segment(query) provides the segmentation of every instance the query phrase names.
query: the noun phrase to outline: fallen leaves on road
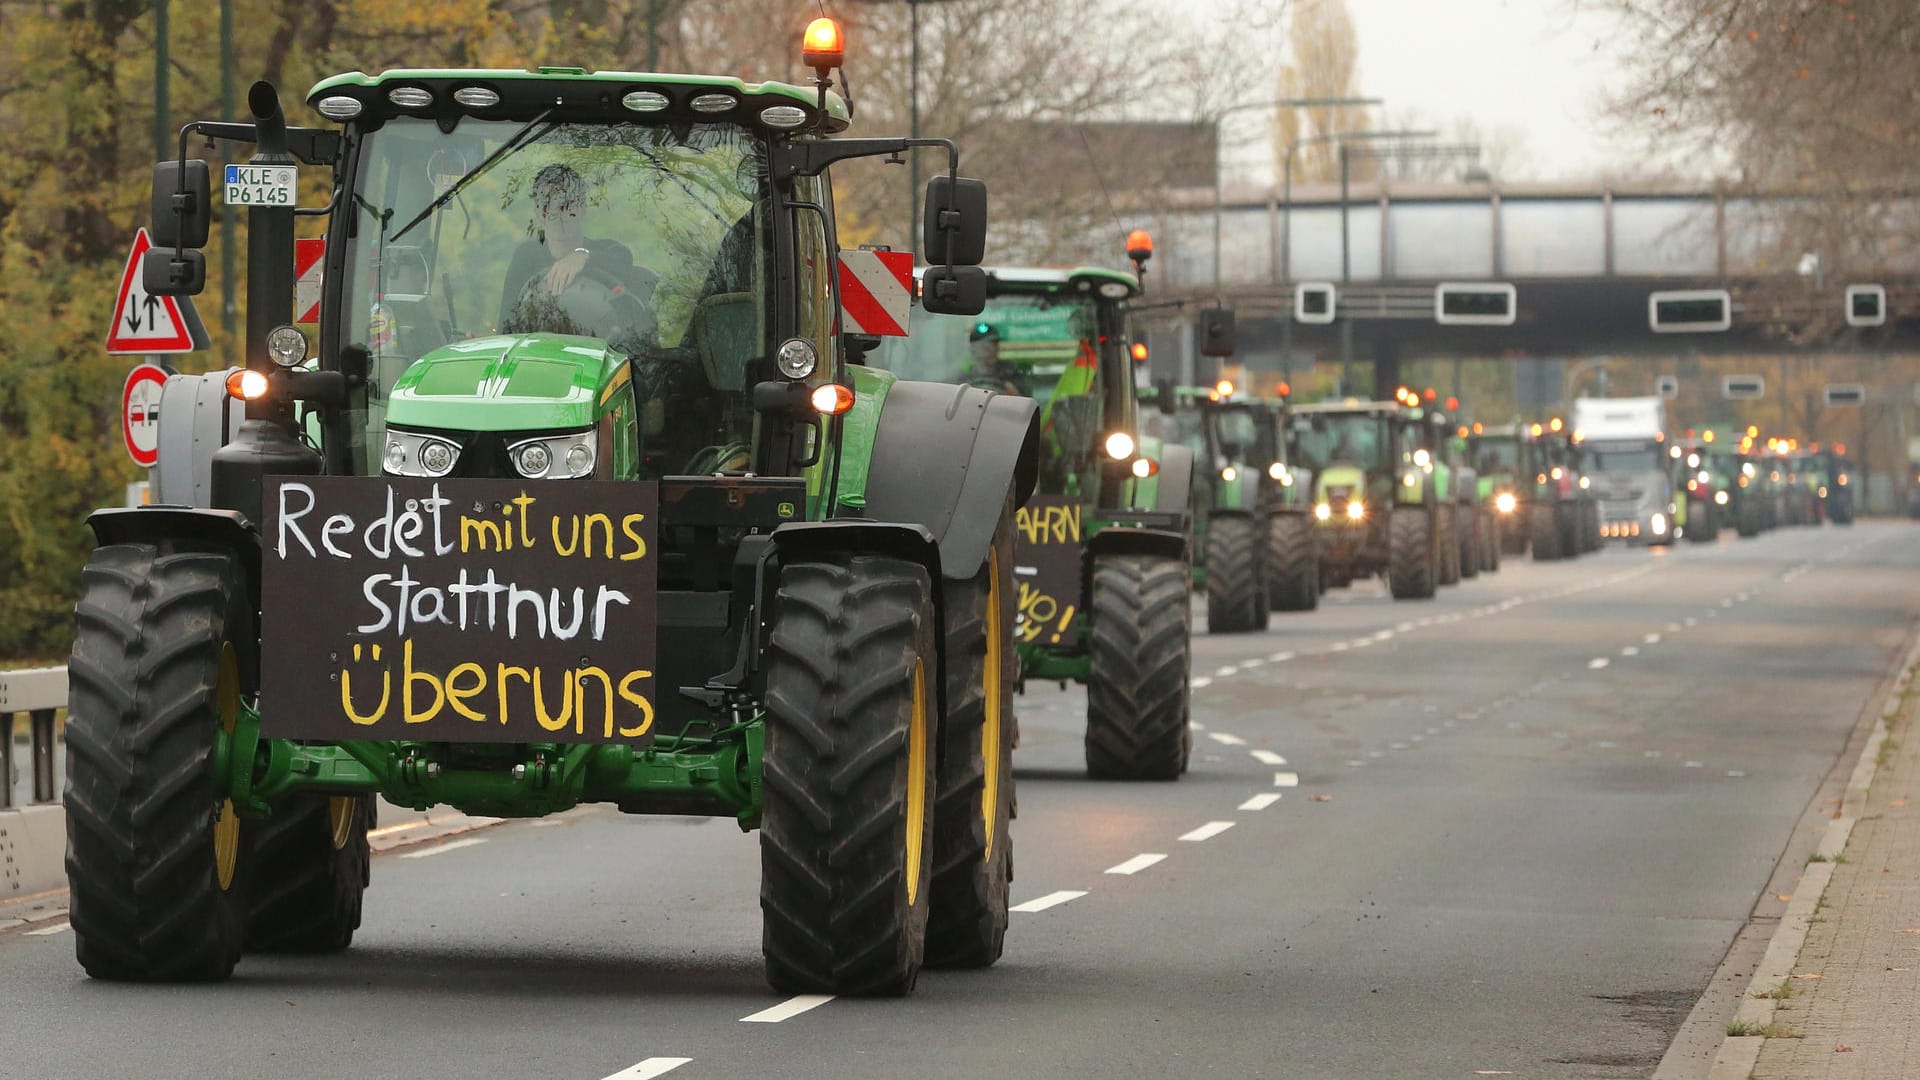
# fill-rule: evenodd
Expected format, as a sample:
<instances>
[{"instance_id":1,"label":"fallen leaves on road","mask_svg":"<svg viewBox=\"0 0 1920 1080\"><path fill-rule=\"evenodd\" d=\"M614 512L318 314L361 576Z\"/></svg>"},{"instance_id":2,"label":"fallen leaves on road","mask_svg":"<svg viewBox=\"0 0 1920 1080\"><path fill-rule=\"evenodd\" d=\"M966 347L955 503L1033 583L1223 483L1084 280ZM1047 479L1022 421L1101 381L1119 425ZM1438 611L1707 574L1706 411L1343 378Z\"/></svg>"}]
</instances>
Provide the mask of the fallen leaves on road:
<instances>
[{"instance_id":1,"label":"fallen leaves on road","mask_svg":"<svg viewBox=\"0 0 1920 1080\"><path fill-rule=\"evenodd\" d=\"M1324 794L1315 794L1311 796L1311 801L1320 802L1328 802L1332 801L1332 796Z\"/></svg>"},{"instance_id":2,"label":"fallen leaves on road","mask_svg":"<svg viewBox=\"0 0 1920 1080\"><path fill-rule=\"evenodd\" d=\"M1853 1052L1853 1048L1844 1044L1836 1044L1834 1052L1837 1053L1844 1053Z\"/></svg>"},{"instance_id":3,"label":"fallen leaves on road","mask_svg":"<svg viewBox=\"0 0 1920 1080\"><path fill-rule=\"evenodd\" d=\"M1782 902L1790 902L1792 898L1790 894L1776 894L1776 899Z\"/></svg>"},{"instance_id":4,"label":"fallen leaves on road","mask_svg":"<svg viewBox=\"0 0 1920 1080\"><path fill-rule=\"evenodd\" d=\"M1808 980L1818 980L1824 978L1823 974L1817 973L1796 973L1793 977L1797 979Z\"/></svg>"}]
</instances>

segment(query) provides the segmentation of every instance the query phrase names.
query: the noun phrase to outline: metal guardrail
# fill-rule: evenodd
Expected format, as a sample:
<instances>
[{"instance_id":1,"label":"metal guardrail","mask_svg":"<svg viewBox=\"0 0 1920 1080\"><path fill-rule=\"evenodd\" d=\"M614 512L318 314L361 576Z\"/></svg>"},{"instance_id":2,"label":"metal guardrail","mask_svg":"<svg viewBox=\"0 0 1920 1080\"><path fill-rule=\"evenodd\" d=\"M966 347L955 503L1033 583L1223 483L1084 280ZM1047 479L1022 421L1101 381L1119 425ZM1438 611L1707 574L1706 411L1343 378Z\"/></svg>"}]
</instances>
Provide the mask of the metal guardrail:
<instances>
[{"instance_id":1,"label":"metal guardrail","mask_svg":"<svg viewBox=\"0 0 1920 1080\"><path fill-rule=\"evenodd\" d=\"M52 803L56 797L55 748L56 740L56 711L68 704L68 674L65 666L0 672L0 811L14 807L15 749L15 727L17 718L23 714L29 718L28 757L32 775L32 804Z\"/></svg>"}]
</instances>

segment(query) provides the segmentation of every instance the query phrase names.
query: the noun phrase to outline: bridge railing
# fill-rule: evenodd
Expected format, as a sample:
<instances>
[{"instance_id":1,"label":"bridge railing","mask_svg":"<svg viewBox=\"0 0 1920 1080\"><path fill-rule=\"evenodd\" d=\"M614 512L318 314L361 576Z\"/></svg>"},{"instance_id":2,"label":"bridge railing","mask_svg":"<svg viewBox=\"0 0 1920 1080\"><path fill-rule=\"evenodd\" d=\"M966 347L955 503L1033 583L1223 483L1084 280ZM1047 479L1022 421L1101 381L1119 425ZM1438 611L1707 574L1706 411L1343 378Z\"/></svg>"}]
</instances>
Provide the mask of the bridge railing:
<instances>
[{"instance_id":1,"label":"bridge railing","mask_svg":"<svg viewBox=\"0 0 1920 1080\"><path fill-rule=\"evenodd\" d=\"M53 803L59 796L56 766L56 713L67 705L68 681L67 670L64 666L0 672L0 811L16 806L16 735L20 718L27 720L24 766L31 776L29 804Z\"/></svg>"}]
</instances>

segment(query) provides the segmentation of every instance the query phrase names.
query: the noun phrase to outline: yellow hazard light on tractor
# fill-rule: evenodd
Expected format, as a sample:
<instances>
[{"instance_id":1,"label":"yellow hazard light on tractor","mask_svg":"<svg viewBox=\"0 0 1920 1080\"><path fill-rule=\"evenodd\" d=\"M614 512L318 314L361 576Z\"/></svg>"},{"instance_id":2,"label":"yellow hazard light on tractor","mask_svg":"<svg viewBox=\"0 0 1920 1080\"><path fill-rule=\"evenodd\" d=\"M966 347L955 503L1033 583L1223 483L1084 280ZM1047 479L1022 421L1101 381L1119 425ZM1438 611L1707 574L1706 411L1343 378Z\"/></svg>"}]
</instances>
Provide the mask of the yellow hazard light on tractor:
<instances>
[{"instance_id":1,"label":"yellow hazard light on tractor","mask_svg":"<svg viewBox=\"0 0 1920 1080\"><path fill-rule=\"evenodd\" d=\"M826 383L815 388L810 395L810 401L813 408L822 415L840 415L848 411L853 405L855 396L852 388L838 383Z\"/></svg>"},{"instance_id":2,"label":"yellow hazard light on tractor","mask_svg":"<svg viewBox=\"0 0 1920 1080\"><path fill-rule=\"evenodd\" d=\"M1564 425L1562 419L1555 417L1550 420L1549 424L1550 430L1557 433L1563 430Z\"/></svg>"},{"instance_id":3,"label":"yellow hazard light on tractor","mask_svg":"<svg viewBox=\"0 0 1920 1080\"><path fill-rule=\"evenodd\" d=\"M1229 380L1223 379L1217 382L1215 389L1216 393L1222 398L1231 397L1235 391L1235 385Z\"/></svg>"},{"instance_id":4,"label":"yellow hazard light on tractor","mask_svg":"<svg viewBox=\"0 0 1920 1080\"><path fill-rule=\"evenodd\" d=\"M1538 421L1531 424L1529 429L1530 435L1537 438L1543 434L1543 426Z\"/></svg>"},{"instance_id":5,"label":"yellow hazard light on tractor","mask_svg":"<svg viewBox=\"0 0 1920 1080\"><path fill-rule=\"evenodd\" d=\"M1145 363L1149 358L1149 353L1148 346L1143 342L1136 342L1131 345L1130 350L1132 360L1136 363Z\"/></svg>"},{"instance_id":6,"label":"yellow hazard light on tractor","mask_svg":"<svg viewBox=\"0 0 1920 1080\"><path fill-rule=\"evenodd\" d=\"M1704 442L1711 443L1715 440L1715 433L1710 429L1703 432L1701 437Z\"/></svg>"},{"instance_id":7,"label":"yellow hazard light on tractor","mask_svg":"<svg viewBox=\"0 0 1920 1080\"><path fill-rule=\"evenodd\" d=\"M817 70L823 70L840 67L844 59L844 39L840 26L832 19L824 16L812 20L805 31L803 39L803 59L806 65Z\"/></svg>"},{"instance_id":8,"label":"yellow hazard light on tractor","mask_svg":"<svg viewBox=\"0 0 1920 1080\"><path fill-rule=\"evenodd\" d=\"M1152 257L1154 247L1152 237L1148 230L1137 229L1130 231L1126 239L1126 251L1130 259L1136 263L1143 263Z\"/></svg>"},{"instance_id":9,"label":"yellow hazard light on tractor","mask_svg":"<svg viewBox=\"0 0 1920 1080\"><path fill-rule=\"evenodd\" d=\"M225 380L226 390L233 399L244 401L255 401L264 398L270 390L270 381L264 373L250 369L238 369L229 374Z\"/></svg>"}]
</instances>

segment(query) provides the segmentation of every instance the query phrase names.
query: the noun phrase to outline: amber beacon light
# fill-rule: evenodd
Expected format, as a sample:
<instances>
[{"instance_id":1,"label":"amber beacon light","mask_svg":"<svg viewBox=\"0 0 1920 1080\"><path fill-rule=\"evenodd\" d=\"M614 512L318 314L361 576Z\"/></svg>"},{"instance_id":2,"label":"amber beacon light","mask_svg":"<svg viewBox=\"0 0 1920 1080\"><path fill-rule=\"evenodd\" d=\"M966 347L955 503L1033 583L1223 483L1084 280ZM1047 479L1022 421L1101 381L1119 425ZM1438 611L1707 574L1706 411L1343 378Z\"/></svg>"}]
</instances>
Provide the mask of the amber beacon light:
<instances>
[{"instance_id":1,"label":"amber beacon light","mask_svg":"<svg viewBox=\"0 0 1920 1080\"><path fill-rule=\"evenodd\" d=\"M818 69L827 69L840 67L844 59L844 41L840 27L833 19L826 17L815 18L808 26L803 37L803 59L807 66Z\"/></svg>"}]
</instances>

